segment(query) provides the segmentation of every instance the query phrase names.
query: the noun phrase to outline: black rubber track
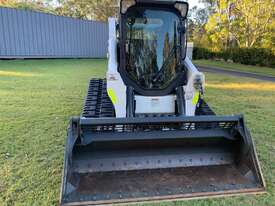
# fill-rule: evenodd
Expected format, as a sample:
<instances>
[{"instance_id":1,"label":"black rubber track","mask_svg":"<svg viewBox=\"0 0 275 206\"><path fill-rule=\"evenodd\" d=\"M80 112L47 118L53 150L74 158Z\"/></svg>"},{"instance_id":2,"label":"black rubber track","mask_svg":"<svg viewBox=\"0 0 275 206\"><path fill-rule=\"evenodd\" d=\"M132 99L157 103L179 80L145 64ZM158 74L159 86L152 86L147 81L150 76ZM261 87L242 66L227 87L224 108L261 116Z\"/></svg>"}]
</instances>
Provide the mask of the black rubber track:
<instances>
[{"instance_id":1,"label":"black rubber track","mask_svg":"<svg viewBox=\"0 0 275 206\"><path fill-rule=\"evenodd\" d=\"M115 117L115 111L112 103L107 93L107 87L106 80L104 79L91 79L89 85L87 96L85 102L84 109L83 107L82 117L90 118L111 117Z\"/></svg>"},{"instance_id":2,"label":"black rubber track","mask_svg":"<svg viewBox=\"0 0 275 206\"><path fill-rule=\"evenodd\" d=\"M196 116L199 115L215 115L214 111L210 108L208 104L203 100L201 100L199 106L196 110L195 114Z\"/></svg>"}]
</instances>

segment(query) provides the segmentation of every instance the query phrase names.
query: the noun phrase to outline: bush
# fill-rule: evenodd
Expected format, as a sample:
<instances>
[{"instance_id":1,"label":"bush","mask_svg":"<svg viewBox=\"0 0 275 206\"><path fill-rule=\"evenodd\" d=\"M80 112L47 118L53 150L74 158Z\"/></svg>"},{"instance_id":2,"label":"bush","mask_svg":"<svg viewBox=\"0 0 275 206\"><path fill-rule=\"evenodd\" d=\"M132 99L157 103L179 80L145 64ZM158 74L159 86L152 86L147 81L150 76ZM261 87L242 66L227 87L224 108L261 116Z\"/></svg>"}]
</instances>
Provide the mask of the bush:
<instances>
[{"instance_id":1,"label":"bush","mask_svg":"<svg viewBox=\"0 0 275 206\"><path fill-rule=\"evenodd\" d=\"M222 59L226 61L231 60L236 63L239 63L249 65L255 65L275 67L275 57L271 50L270 49L260 48L234 48L218 52L214 52L209 50L210 49L195 47L193 51L193 59Z\"/></svg>"},{"instance_id":2,"label":"bush","mask_svg":"<svg viewBox=\"0 0 275 206\"><path fill-rule=\"evenodd\" d=\"M214 52L211 51L205 48L195 47L193 49L193 59L212 59L214 56Z\"/></svg>"}]
</instances>

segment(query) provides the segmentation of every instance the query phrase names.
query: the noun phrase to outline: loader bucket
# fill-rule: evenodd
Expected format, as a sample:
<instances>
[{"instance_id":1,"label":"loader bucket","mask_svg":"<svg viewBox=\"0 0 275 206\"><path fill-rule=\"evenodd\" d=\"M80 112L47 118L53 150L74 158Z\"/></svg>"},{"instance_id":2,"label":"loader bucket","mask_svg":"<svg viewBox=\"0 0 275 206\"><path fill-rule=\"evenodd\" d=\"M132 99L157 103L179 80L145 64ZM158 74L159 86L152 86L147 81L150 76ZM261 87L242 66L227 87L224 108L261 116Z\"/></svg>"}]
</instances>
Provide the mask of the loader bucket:
<instances>
[{"instance_id":1,"label":"loader bucket","mask_svg":"<svg viewBox=\"0 0 275 206\"><path fill-rule=\"evenodd\" d=\"M202 198L216 196L234 195L252 193L264 193L264 182L259 165L253 142L241 116L212 116L141 118L101 118L97 119L85 118L73 118L69 128L65 156L65 163L61 196L61 205L93 205L136 202Z\"/></svg>"}]
</instances>

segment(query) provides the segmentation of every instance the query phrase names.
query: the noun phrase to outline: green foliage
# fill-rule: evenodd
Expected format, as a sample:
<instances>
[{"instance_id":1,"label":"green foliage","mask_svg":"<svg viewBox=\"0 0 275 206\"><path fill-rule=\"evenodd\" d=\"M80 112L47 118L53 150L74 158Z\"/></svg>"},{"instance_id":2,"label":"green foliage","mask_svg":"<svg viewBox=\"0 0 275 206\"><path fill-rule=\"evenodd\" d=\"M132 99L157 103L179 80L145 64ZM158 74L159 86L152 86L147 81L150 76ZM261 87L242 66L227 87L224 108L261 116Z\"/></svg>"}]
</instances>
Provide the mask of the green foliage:
<instances>
[{"instance_id":1,"label":"green foliage","mask_svg":"<svg viewBox=\"0 0 275 206\"><path fill-rule=\"evenodd\" d=\"M69 16L72 17L86 19L90 19L101 21L107 21L108 17L115 16L117 16L116 15L118 11L118 5L119 0L66 0L59 0L60 4L60 6L55 9L55 12L59 15Z\"/></svg>"},{"instance_id":2,"label":"green foliage","mask_svg":"<svg viewBox=\"0 0 275 206\"><path fill-rule=\"evenodd\" d=\"M119 0L42 0L44 1L38 0L0 0L0 6L13 8L30 10L39 11L50 13L58 15L66 16L83 19L103 21L107 21L108 17L112 16L116 16L118 9L118 5Z\"/></svg>"},{"instance_id":3,"label":"green foliage","mask_svg":"<svg viewBox=\"0 0 275 206\"><path fill-rule=\"evenodd\" d=\"M274 47L274 31L275 27L274 18L275 9L274 4L274 0L261 0L257 1L251 0L216 0L214 5L215 5L213 13L210 16L205 28L210 39L212 49L217 51L234 47L246 48L259 47L272 48L272 44Z\"/></svg>"},{"instance_id":4,"label":"green foliage","mask_svg":"<svg viewBox=\"0 0 275 206\"><path fill-rule=\"evenodd\" d=\"M196 46L203 47L209 47L209 37L206 35L204 34L206 33L205 26L208 20L208 13L209 13L208 9L204 8L200 8L194 7L193 8L189 10L188 19L188 31L187 29L188 35L188 41L190 41L195 42Z\"/></svg>"},{"instance_id":5,"label":"green foliage","mask_svg":"<svg viewBox=\"0 0 275 206\"><path fill-rule=\"evenodd\" d=\"M198 59L222 59L226 61L231 60L234 62L249 65L253 65L268 66L275 67L275 56L271 49L261 48L231 48L229 49L216 52L210 50L205 48L195 47L193 51L193 57L195 60Z\"/></svg>"},{"instance_id":6,"label":"green foliage","mask_svg":"<svg viewBox=\"0 0 275 206\"><path fill-rule=\"evenodd\" d=\"M271 66L275 67L275 57L272 53L270 49L258 48L235 48L237 49L232 49L232 51L230 51L230 58L235 62L241 63L244 64L254 65L267 66Z\"/></svg>"},{"instance_id":7,"label":"green foliage","mask_svg":"<svg viewBox=\"0 0 275 206\"><path fill-rule=\"evenodd\" d=\"M210 59L214 58L215 55L216 54L208 49L200 47L194 47L193 50L193 58L194 60L201 59Z\"/></svg>"},{"instance_id":8,"label":"green foliage","mask_svg":"<svg viewBox=\"0 0 275 206\"><path fill-rule=\"evenodd\" d=\"M50 4L50 2L53 0L44 0L42 3L42 1L24 0L26 1L20 0L0 0L0 6L19 9L30 10L39 11L47 13L55 13L54 9Z\"/></svg>"}]
</instances>

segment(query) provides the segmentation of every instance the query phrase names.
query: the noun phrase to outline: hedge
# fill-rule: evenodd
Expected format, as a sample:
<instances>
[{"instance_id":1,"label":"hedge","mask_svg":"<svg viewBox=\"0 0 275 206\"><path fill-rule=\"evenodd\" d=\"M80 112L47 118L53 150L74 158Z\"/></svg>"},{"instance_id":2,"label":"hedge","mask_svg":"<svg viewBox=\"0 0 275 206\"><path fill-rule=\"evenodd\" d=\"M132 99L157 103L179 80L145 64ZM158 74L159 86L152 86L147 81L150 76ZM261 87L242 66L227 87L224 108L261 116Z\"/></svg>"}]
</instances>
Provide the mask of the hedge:
<instances>
[{"instance_id":1,"label":"hedge","mask_svg":"<svg viewBox=\"0 0 275 206\"><path fill-rule=\"evenodd\" d=\"M269 66L275 68L275 56L271 50L270 49L260 48L234 48L223 51L218 52L214 52L206 48L194 47L193 52L193 59L221 59L226 60L224 61L230 60L236 63L246 64L248 65L252 65Z\"/></svg>"}]
</instances>

